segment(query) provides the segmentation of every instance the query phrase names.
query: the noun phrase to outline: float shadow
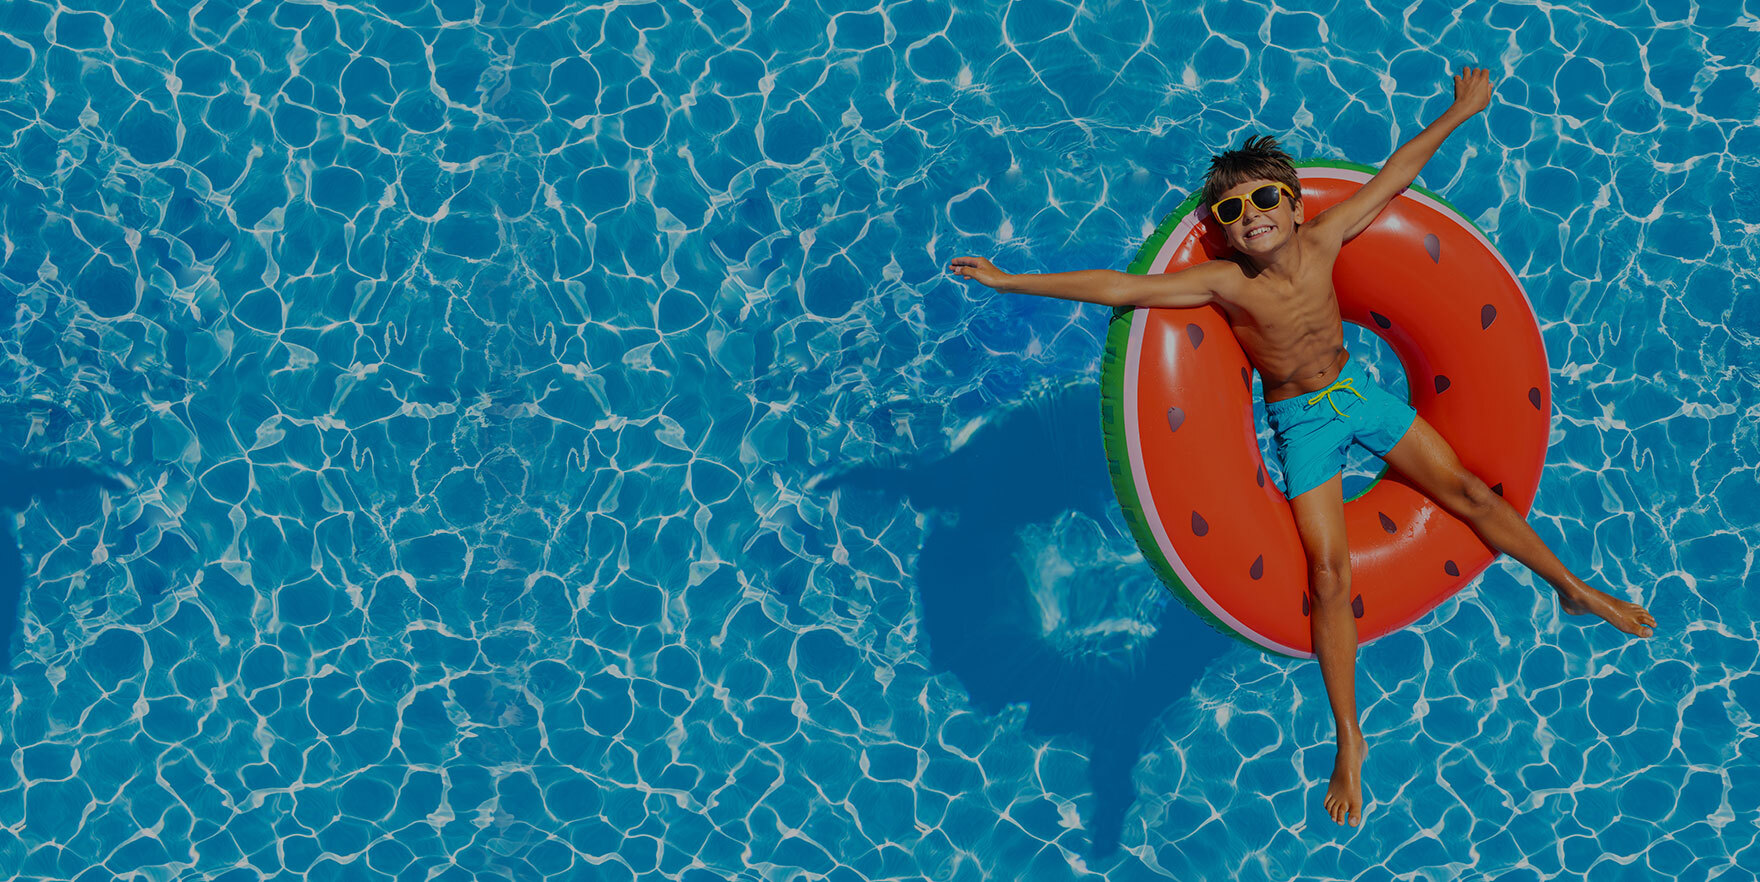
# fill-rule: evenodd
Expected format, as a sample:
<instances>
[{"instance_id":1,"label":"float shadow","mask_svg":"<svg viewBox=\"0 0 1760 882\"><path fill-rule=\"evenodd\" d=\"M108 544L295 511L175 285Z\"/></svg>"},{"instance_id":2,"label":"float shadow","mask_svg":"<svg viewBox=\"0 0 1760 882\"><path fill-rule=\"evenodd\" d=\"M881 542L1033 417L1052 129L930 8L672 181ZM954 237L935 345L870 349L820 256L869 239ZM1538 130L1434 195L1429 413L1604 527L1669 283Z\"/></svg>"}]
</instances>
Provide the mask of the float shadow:
<instances>
[{"instance_id":1,"label":"float shadow","mask_svg":"<svg viewBox=\"0 0 1760 882\"><path fill-rule=\"evenodd\" d=\"M1032 597L1031 578L1017 562L1023 529L1049 524L1069 512L1081 512L1103 526L1120 522L1101 442L1098 383L1067 385L1009 410L976 429L962 446L939 460L914 464L857 466L819 482L822 493L844 488L880 493L931 515L916 574L931 665L957 675L978 707L992 714L1018 702L1028 704L1027 729L1041 736L1066 735L1087 740L1095 809L1089 824L1092 857L1103 857L1117 849L1124 818L1135 796L1130 777L1155 718L1186 696L1195 681L1232 643L1175 602L1139 604L1152 619L1136 641L1097 643L1044 631L1043 618Z\"/></svg>"}]
</instances>

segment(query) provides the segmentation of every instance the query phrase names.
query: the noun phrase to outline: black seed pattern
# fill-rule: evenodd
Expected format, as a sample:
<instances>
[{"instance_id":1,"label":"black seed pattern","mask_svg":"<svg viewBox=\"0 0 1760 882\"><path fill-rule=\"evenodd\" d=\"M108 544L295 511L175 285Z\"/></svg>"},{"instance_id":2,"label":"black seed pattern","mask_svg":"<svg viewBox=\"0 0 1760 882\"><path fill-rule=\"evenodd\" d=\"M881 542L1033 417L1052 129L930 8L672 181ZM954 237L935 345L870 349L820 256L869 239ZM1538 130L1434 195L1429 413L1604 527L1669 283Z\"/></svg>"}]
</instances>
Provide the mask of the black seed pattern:
<instances>
[{"instance_id":1,"label":"black seed pattern","mask_svg":"<svg viewBox=\"0 0 1760 882\"><path fill-rule=\"evenodd\" d=\"M1256 480L1259 487L1263 488L1266 482L1265 473L1263 465L1257 467Z\"/></svg>"},{"instance_id":2,"label":"black seed pattern","mask_svg":"<svg viewBox=\"0 0 1760 882\"><path fill-rule=\"evenodd\" d=\"M1424 245L1427 252L1434 263L1439 263L1441 248L1440 240L1436 235L1432 234L1425 235Z\"/></svg>"},{"instance_id":3,"label":"black seed pattern","mask_svg":"<svg viewBox=\"0 0 1760 882\"><path fill-rule=\"evenodd\" d=\"M1201 344L1204 338L1204 332L1198 325L1189 323L1186 327L1186 333L1190 342L1194 349L1198 348Z\"/></svg>"},{"instance_id":4,"label":"black seed pattern","mask_svg":"<svg viewBox=\"0 0 1760 882\"><path fill-rule=\"evenodd\" d=\"M1250 569L1249 574L1252 579L1257 580L1262 578L1264 570L1264 562L1263 555L1259 555L1256 559Z\"/></svg>"},{"instance_id":5,"label":"black seed pattern","mask_svg":"<svg viewBox=\"0 0 1760 882\"><path fill-rule=\"evenodd\" d=\"M1459 568L1454 561L1450 560L1445 562L1444 571L1451 576L1458 577L1460 574Z\"/></svg>"},{"instance_id":6,"label":"black seed pattern","mask_svg":"<svg viewBox=\"0 0 1760 882\"><path fill-rule=\"evenodd\" d=\"M1185 416L1184 411L1177 407L1170 407L1167 412L1167 418L1170 430L1177 431L1183 423Z\"/></svg>"},{"instance_id":7,"label":"black seed pattern","mask_svg":"<svg viewBox=\"0 0 1760 882\"><path fill-rule=\"evenodd\" d=\"M1531 387L1528 394L1528 398L1530 402L1536 410L1540 410L1542 406L1542 397L1537 387Z\"/></svg>"},{"instance_id":8,"label":"black seed pattern","mask_svg":"<svg viewBox=\"0 0 1760 882\"><path fill-rule=\"evenodd\" d=\"M1364 614L1364 603L1361 594L1353 598L1351 606L1354 618L1362 618Z\"/></svg>"},{"instance_id":9,"label":"black seed pattern","mask_svg":"<svg viewBox=\"0 0 1760 882\"><path fill-rule=\"evenodd\" d=\"M1481 320L1482 330L1488 329L1495 319L1497 312L1495 307L1490 304L1484 304L1481 310Z\"/></svg>"},{"instance_id":10,"label":"black seed pattern","mask_svg":"<svg viewBox=\"0 0 1760 882\"><path fill-rule=\"evenodd\" d=\"M1444 375L1439 374L1435 378L1435 390L1437 394L1440 394L1448 389L1452 382Z\"/></svg>"},{"instance_id":11,"label":"black seed pattern","mask_svg":"<svg viewBox=\"0 0 1760 882\"><path fill-rule=\"evenodd\" d=\"M1310 615L1310 602L1308 594L1305 591L1302 596L1302 615L1305 617Z\"/></svg>"},{"instance_id":12,"label":"black seed pattern","mask_svg":"<svg viewBox=\"0 0 1760 882\"><path fill-rule=\"evenodd\" d=\"M1493 492L1500 496L1500 497L1504 495L1504 486L1502 483L1498 483L1491 488Z\"/></svg>"},{"instance_id":13,"label":"black seed pattern","mask_svg":"<svg viewBox=\"0 0 1760 882\"><path fill-rule=\"evenodd\" d=\"M1385 514L1377 512L1382 527L1387 533L1391 534L1396 532L1397 526L1394 521Z\"/></svg>"},{"instance_id":14,"label":"black seed pattern","mask_svg":"<svg viewBox=\"0 0 1760 882\"><path fill-rule=\"evenodd\" d=\"M1372 320L1381 328L1385 330L1391 328L1391 322L1388 318L1381 314L1371 310L1370 313Z\"/></svg>"},{"instance_id":15,"label":"black seed pattern","mask_svg":"<svg viewBox=\"0 0 1760 882\"><path fill-rule=\"evenodd\" d=\"M1200 537L1205 536L1209 528L1206 521L1195 511L1192 514L1191 524L1193 532Z\"/></svg>"}]
</instances>

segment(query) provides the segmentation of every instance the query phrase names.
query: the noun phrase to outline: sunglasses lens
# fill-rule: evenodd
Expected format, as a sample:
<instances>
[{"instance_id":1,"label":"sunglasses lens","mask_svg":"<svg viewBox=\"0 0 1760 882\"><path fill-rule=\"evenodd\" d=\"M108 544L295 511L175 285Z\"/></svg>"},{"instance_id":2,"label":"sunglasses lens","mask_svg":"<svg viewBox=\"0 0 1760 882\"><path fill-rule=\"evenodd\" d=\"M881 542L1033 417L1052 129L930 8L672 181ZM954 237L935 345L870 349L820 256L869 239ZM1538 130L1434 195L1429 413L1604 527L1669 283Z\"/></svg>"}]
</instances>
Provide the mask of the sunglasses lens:
<instances>
[{"instance_id":1,"label":"sunglasses lens","mask_svg":"<svg viewBox=\"0 0 1760 882\"><path fill-rule=\"evenodd\" d=\"M1267 185L1257 189L1251 194L1254 203L1260 210L1269 210L1276 207L1280 203L1281 195L1280 189L1273 185Z\"/></svg>"},{"instance_id":2,"label":"sunglasses lens","mask_svg":"<svg viewBox=\"0 0 1760 882\"><path fill-rule=\"evenodd\" d=\"M1236 222L1242 215L1244 210L1242 201L1237 197L1221 202L1217 209L1217 218L1221 223L1228 224Z\"/></svg>"}]
</instances>

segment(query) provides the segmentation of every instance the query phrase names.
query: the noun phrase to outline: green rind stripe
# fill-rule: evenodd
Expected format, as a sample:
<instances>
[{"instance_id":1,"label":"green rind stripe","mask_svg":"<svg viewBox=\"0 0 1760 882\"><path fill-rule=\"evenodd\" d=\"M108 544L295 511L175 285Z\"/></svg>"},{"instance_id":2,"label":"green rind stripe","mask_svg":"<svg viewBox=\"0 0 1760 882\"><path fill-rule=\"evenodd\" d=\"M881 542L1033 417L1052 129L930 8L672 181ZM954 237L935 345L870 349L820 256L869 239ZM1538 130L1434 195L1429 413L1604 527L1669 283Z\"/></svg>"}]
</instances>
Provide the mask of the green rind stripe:
<instances>
[{"instance_id":1,"label":"green rind stripe","mask_svg":"<svg viewBox=\"0 0 1760 882\"><path fill-rule=\"evenodd\" d=\"M1135 274L1146 274L1149 269L1149 264L1179 222L1196 208L1201 195L1201 191L1191 194L1161 221L1157 228L1141 246L1126 271Z\"/></svg>"}]
</instances>

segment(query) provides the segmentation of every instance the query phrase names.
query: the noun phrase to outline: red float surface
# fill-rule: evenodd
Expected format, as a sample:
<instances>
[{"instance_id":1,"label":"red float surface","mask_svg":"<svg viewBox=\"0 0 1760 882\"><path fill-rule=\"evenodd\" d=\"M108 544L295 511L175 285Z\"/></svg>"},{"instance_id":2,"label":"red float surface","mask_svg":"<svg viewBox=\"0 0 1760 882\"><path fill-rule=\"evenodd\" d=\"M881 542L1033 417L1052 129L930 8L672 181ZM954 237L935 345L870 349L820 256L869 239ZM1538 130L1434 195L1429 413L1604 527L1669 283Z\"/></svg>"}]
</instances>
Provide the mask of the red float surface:
<instances>
[{"instance_id":1,"label":"red float surface","mask_svg":"<svg viewBox=\"0 0 1760 882\"><path fill-rule=\"evenodd\" d=\"M1186 602L1201 604L1219 624L1269 651L1310 656L1307 561L1286 499L1268 476L1255 438L1249 364L1220 306L1187 309L1138 309L1131 312L1123 398L1129 475L1149 529L1136 531L1152 561ZM1519 282L1472 224L1439 199L1409 189L1387 206L1371 227L1346 245L1335 264L1334 281L1343 318L1368 328L1388 343L1404 366L1411 404L1452 446L1461 462L1525 515L1533 502L1544 463L1550 420L1550 373L1537 321ZM1376 484L1344 506L1361 643L1408 625L1470 582L1496 557L1466 523L1447 513L1390 467ZM1204 211L1180 225L1156 253L1149 272L1173 272L1223 254L1226 247ZM1299 169L1308 218L1347 197L1369 178L1364 172L1330 166Z\"/></svg>"}]
</instances>

